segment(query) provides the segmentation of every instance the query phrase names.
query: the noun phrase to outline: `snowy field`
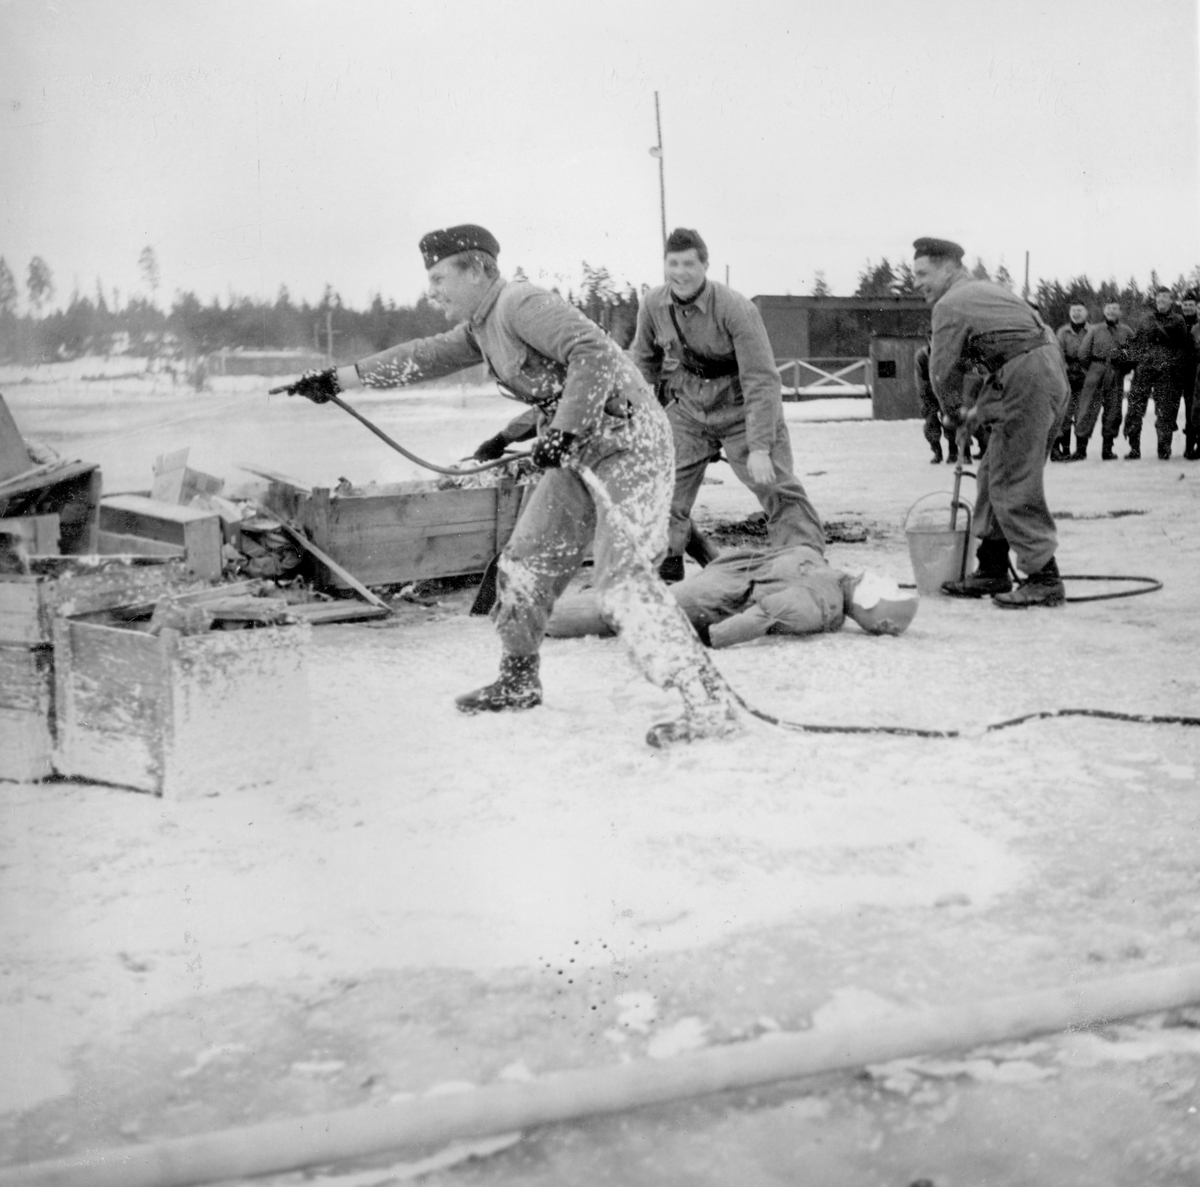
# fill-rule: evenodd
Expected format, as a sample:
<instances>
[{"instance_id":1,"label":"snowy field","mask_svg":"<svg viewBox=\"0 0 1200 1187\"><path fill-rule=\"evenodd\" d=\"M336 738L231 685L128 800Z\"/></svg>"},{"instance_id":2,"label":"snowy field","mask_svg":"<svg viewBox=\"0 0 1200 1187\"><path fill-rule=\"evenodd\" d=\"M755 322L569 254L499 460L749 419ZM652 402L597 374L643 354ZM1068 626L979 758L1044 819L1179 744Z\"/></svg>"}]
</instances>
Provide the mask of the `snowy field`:
<instances>
[{"instance_id":1,"label":"snowy field","mask_svg":"<svg viewBox=\"0 0 1200 1187\"><path fill-rule=\"evenodd\" d=\"M1199 716L1197 463L1092 459L1047 471L1064 574L1155 576L1165 587L1152 595L1021 613L927 597L904 637L871 638L854 627L815 639L769 639L716 654L723 673L757 707L798 722L960 730L956 740L786 732L759 724L740 738L653 753L642 736L678 706L635 674L616 640L548 640L544 653L545 706L526 714L473 719L454 712L453 696L493 677L499 651L489 622L466 616L470 590L374 624L318 627L308 665L315 724L310 746L269 785L180 804L85 784L0 785L0 1027L9 1053L0 1086L0 1165L423 1092L439 1084L602 1064L871 1015L898 1005L947 1004L1199 959L1200 730L1072 717L985 733L986 724L1058 707ZM1200 1182L1200 1031L1158 1018L1082 1049L1058 1038L993 1056L1019 1073L840 1077L530 1134L493 1157L426 1175L432 1183L864 1183L1179 1184ZM102 466L106 491L147 490L156 455L190 446L190 464L238 488L256 480L239 463L280 471L317 486L424 477L339 410L266 394L266 379L220 379L200 395L165 378L83 380L97 369L0 372L0 389L25 434ZM826 520L865 529L864 543L832 545L833 564L913 579L902 525L907 508L932 491L948 506L952 468L931 466L918 422L871 422L867 400L787 405L797 471ZM466 456L519 408L482 388L355 396L355 406L410 449L439 463ZM757 505L720 464L697 509L708 522L742 518ZM1068 581L1069 597L1116 587Z\"/></svg>"}]
</instances>

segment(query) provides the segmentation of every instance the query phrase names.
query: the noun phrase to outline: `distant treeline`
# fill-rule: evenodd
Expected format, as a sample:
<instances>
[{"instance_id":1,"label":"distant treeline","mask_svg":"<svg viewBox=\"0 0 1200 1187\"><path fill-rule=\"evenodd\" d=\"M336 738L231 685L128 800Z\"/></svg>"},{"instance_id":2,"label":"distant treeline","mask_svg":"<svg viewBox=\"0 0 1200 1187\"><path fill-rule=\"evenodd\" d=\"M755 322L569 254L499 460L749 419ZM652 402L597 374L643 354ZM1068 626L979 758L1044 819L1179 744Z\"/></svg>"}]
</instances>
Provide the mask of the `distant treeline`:
<instances>
[{"instance_id":1,"label":"distant treeline","mask_svg":"<svg viewBox=\"0 0 1200 1187\"><path fill-rule=\"evenodd\" d=\"M408 339L438 333L450 328L440 311L423 297L409 307L376 295L365 310L353 309L328 285L319 303L294 302L284 286L272 302L237 296L203 303L193 292L179 292L168 309L159 308L152 297L158 286L158 264L151 247L145 248L138 261L149 296L132 296L122 304L116 289L107 297L99 280L93 297L74 292L65 310L41 312L54 295L53 273L41 256L31 259L27 273L28 309L18 315L18 288L8 264L0 256L0 361L25 365L96 355L122 354L153 360L193 360L222 349L317 351L340 361L361 357ZM1132 278L1120 286L1112 279L1095 285L1084 275L1065 282L1040 280L1033 294L1046 321L1055 328L1067 321L1070 304L1080 302L1088 308L1090 321L1100 320L1104 303L1117 301L1130 319L1149 306L1160 280L1153 270L1144 289ZM639 301L633 286L618 287L606 268L584 264L580 292L567 291L566 298L609 332L623 348L633 340ZM878 264L865 262L854 297L919 296L910 265L903 260L894 266L885 258ZM993 273L977 258L971 273L1014 288L1014 280L1002 264ZM1180 276L1172 286L1177 298L1200 283L1200 264L1188 277ZM812 296L833 296L821 272L817 272ZM513 279L526 279L518 268Z\"/></svg>"},{"instance_id":2,"label":"distant treeline","mask_svg":"<svg viewBox=\"0 0 1200 1187\"><path fill-rule=\"evenodd\" d=\"M328 285L319 303L294 302L283 286L272 303L234 295L223 305L216 297L206 305L192 292L180 292L166 311L144 296L133 297L121 304L117 293L107 298L99 281L93 297L74 293L65 309L43 314L39 311L54 291L49 269L39 258L31 268L30 311L18 317L15 281L0 257L0 361L30 365L91 355L124 355L153 360L193 360L219 350L305 350L324 353L339 361L358 358L409 339L438 333L451 328L441 312L423 296L413 306L402 306L376 295L366 310L353 309ZM633 338L638 304L633 288L618 291L607 270L583 263L584 281L578 294L569 291L568 299L626 346Z\"/></svg>"},{"instance_id":3,"label":"distant treeline","mask_svg":"<svg viewBox=\"0 0 1200 1187\"><path fill-rule=\"evenodd\" d=\"M1102 321L1104 304L1115 302L1121 305L1126 319L1135 320L1152 306L1154 293L1164 283L1152 269L1147 286L1143 289L1132 276L1123 286L1110 279L1095 286L1085 274L1071 279L1064 284L1056 280L1040 280L1030 294L1036 301L1044 320L1054 329L1068 321L1070 305L1078 303L1087 306L1089 321ZM903 261L893 267L885 257L877 266L868 260L858 279L858 287L854 295L859 297L920 296L909 264ZM993 275L978 257L970 271L977 279L992 280L1014 290L1014 281L1002 263ZM1200 265L1196 265L1189 277L1181 276L1170 286L1178 301L1190 289L1200 289ZM833 295L824 284L823 275L818 272L813 295Z\"/></svg>"}]
</instances>

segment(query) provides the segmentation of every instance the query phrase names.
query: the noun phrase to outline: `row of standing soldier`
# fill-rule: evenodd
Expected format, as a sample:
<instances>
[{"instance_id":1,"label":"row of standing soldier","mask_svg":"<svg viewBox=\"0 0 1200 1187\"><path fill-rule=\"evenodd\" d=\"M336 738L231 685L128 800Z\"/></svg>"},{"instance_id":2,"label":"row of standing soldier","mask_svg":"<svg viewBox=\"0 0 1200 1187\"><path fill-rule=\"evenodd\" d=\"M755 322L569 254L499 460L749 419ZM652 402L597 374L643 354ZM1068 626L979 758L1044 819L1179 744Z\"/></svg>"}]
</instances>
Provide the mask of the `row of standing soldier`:
<instances>
[{"instance_id":1,"label":"row of standing soldier","mask_svg":"<svg viewBox=\"0 0 1200 1187\"><path fill-rule=\"evenodd\" d=\"M1128 459L1140 459L1142 427L1150 400L1154 401L1158 458L1169 461L1181 404L1184 411L1185 459L1200 460L1200 408L1196 407L1197 378L1200 374L1200 321L1197 316L1198 292L1189 289L1176 311L1174 293L1164 286L1156 290L1153 307L1134 325L1124 320L1120 302L1106 302L1100 322L1089 323L1087 306L1077 302L1069 308L1069 321L1055 331L1070 383L1070 402L1049 459L1054 462L1085 461L1091 436L1100 422L1103 460L1115 460L1114 445L1124 423ZM943 427L941 411L929 381L929 347L922 347L915 356L914 367L924 426L924 436L931 448L933 464L959 461L954 431ZM975 433L976 452L981 455L986 443L986 427ZM979 377L969 377L963 393L969 405ZM962 461L972 461L969 448Z\"/></svg>"},{"instance_id":2,"label":"row of standing soldier","mask_svg":"<svg viewBox=\"0 0 1200 1187\"><path fill-rule=\"evenodd\" d=\"M1200 323L1197 319L1197 292L1189 289L1176 311L1174 293L1164 286L1155 291L1154 304L1134 326L1122 320L1122 307L1115 302L1104 305L1102 322L1088 325L1088 308L1079 302L1070 306L1069 321L1055 332L1064 356L1071 391L1070 402L1051 455L1051 462L1083 461L1097 420L1101 423L1103 461L1115 459L1114 444L1122 426L1122 407L1127 375L1131 377L1124 414L1124 435L1128 443L1127 459L1140 459L1142 426L1149 402L1154 401L1158 459L1169 461L1181 403L1184 409L1185 459L1200 460L1200 417L1195 406L1197 371L1200 364Z\"/></svg>"}]
</instances>

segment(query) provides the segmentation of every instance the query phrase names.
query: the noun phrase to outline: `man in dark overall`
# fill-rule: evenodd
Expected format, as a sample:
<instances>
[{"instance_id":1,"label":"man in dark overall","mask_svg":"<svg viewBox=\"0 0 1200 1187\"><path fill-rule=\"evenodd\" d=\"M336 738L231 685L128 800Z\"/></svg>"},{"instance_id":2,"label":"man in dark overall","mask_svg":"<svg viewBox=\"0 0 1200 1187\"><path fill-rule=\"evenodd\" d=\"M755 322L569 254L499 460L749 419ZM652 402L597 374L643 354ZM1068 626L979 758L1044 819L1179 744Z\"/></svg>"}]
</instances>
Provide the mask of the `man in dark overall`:
<instances>
[{"instance_id":1,"label":"man in dark overall","mask_svg":"<svg viewBox=\"0 0 1200 1187\"><path fill-rule=\"evenodd\" d=\"M1087 369L1080 361L1080 351L1088 329L1086 305L1076 302L1069 307L1069 321L1057 329L1055 335L1064 359L1070 390L1069 403L1062 422L1059 435L1051 451L1050 460L1054 462L1080 461L1086 459L1086 437L1082 441L1076 431L1076 452L1071 452L1071 433L1076 421Z\"/></svg>"},{"instance_id":2,"label":"man in dark overall","mask_svg":"<svg viewBox=\"0 0 1200 1187\"><path fill-rule=\"evenodd\" d=\"M543 473L500 557L494 618L503 649L498 680L456 699L466 713L531 709L542 702L538 654L551 608L592 545L599 598L640 671L658 687L678 689L684 701L684 717L652 727L646 741L655 746L734 732L740 723L736 702L675 602L655 574L654 564L665 548L673 462L670 428L665 414L632 363L606 333L560 297L526 282L506 282L497 269L498 243L486 228L465 224L433 232L420 240L431 296L454 326L448 332L407 342L346 366L307 374L289 390L320 403L341 392L365 386L390 389L486 363L504 392L539 411L538 439L530 457ZM512 439L526 432L519 424Z\"/></svg>"},{"instance_id":3,"label":"man in dark overall","mask_svg":"<svg viewBox=\"0 0 1200 1187\"><path fill-rule=\"evenodd\" d=\"M1066 595L1055 558L1058 537L1044 494L1044 468L1070 395L1063 358L1053 334L1030 305L1000 284L974 279L962 265L963 248L947 240L923 238L914 242L914 277L927 302L932 305L931 380L942 408L965 425L977 421L991 426L987 449L977 468L977 492L973 531L979 537L977 570L961 581L946 582L942 590L952 596L981 598L990 594L997 605L1007 608L1063 605ZM953 416L953 400L969 368L982 370L987 376L973 408ZM1014 590L1008 574L1010 547L1015 553L1025 580Z\"/></svg>"},{"instance_id":4,"label":"man in dark overall","mask_svg":"<svg viewBox=\"0 0 1200 1187\"><path fill-rule=\"evenodd\" d=\"M1098 418L1102 420L1102 460L1115 460L1113 446L1121 426L1125 376L1131 368L1127 349L1135 331L1121 319L1121 305L1115 301L1104 305L1104 321L1089 328L1079 351L1079 361L1086 369L1076 425L1077 445L1084 450Z\"/></svg>"},{"instance_id":5,"label":"man in dark overall","mask_svg":"<svg viewBox=\"0 0 1200 1187\"><path fill-rule=\"evenodd\" d=\"M793 470L791 446L782 410L781 385L770 343L757 308L740 294L707 278L708 250L696 230L675 229L665 242L665 285L648 291L641 303L631 357L645 378L663 394L675 447L674 491L671 503L668 554L659 571L665 581L681 580L684 574L683 556L690 531L690 515L708 464L722 451L738 478L755 494L766 513L769 539L786 525L792 538L797 535L823 553L824 535L821 521Z\"/></svg>"},{"instance_id":6,"label":"man in dark overall","mask_svg":"<svg viewBox=\"0 0 1200 1187\"><path fill-rule=\"evenodd\" d=\"M947 460L952 464L958 461L957 435L954 428L943 423L943 415L933 391L929 376L929 345L924 345L917 350L914 356L914 378L920 395L924 437L932 450L931 465L943 462L942 438L944 433L947 449ZM972 460L966 456L964 462Z\"/></svg>"},{"instance_id":7,"label":"man in dark overall","mask_svg":"<svg viewBox=\"0 0 1200 1187\"><path fill-rule=\"evenodd\" d=\"M1185 375L1192 352L1192 343L1181 315L1174 311L1174 296L1169 288L1160 285L1155 294L1155 306L1137 326L1128 349L1135 368L1129 395L1125 424L1125 435L1129 443L1128 459L1139 459L1142 425L1149 401L1154 400L1158 459L1169 460L1172 452L1172 439L1177 427L1179 407L1184 391Z\"/></svg>"}]
</instances>

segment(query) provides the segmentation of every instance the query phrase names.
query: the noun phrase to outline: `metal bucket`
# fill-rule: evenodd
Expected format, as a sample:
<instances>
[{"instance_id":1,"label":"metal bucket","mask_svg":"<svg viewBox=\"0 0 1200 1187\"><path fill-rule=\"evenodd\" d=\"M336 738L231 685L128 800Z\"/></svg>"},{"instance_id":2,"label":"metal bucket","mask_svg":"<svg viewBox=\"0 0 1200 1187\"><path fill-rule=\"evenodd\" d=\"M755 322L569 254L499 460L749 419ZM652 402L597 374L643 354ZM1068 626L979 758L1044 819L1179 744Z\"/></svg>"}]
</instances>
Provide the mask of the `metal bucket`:
<instances>
[{"instance_id":1,"label":"metal bucket","mask_svg":"<svg viewBox=\"0 0 1200 1187\"><path fill-rule=\"evenodd\" d=\"M921 596L940 595L942 584L948 581L961 580L966 574L967 543L970 532L972 509L968 502L959 499L960 515L954 518L964 526L949 528L949 510L940 524L933 522L911 523L912 513L927 496L923 496L906 513L904 525L917 590Z\"/></svg>"},{"instance_id":2,"label":"metal bucket","mask_svg":"<svg viewBox=\"0 0 1200 1187\"><path fill-rule=\"evenodd\" d=\"M905 529L917 590L921 596L940 595L943 582L961 579L963 572L967 535L966 528L952 530L946 529L937 530Z\"/></svg>"}]
</instances>

